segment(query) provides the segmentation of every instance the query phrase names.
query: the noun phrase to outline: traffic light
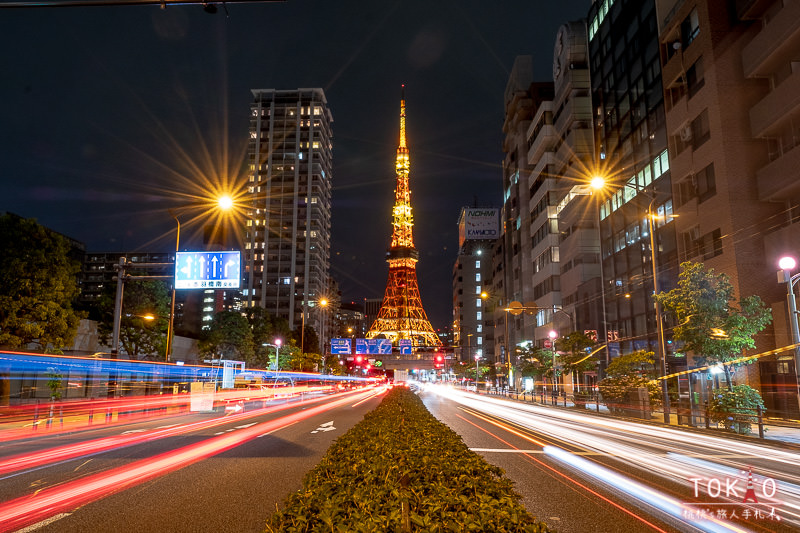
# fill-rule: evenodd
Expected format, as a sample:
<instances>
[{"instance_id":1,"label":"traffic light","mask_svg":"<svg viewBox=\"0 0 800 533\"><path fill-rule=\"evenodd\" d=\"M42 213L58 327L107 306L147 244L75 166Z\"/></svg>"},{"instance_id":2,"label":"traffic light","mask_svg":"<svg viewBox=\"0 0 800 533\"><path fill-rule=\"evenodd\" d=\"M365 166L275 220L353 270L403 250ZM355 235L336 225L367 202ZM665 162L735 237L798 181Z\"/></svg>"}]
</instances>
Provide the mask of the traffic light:
<instances>
[{"instance_id":1,"label":"traffic light","mask_svg":"<svg viewBox=\"0 0 800 533\"><path fill-rule=\"evenodd\" d=\"M444 357L442 354L437 352L435 355L434 362L434 367L438 369L443 367Z\"/></svg>"},{"instance_id":2,"label":"traffic light","mask_svg":"<svg viewBox=\"0 0 800 533\"><path fill-rule=\"evenodd\" d=\"M355 359L356 365L360 365L361 364L363 359L361 355L357 355Z\"/></svg>"}]
</instances>

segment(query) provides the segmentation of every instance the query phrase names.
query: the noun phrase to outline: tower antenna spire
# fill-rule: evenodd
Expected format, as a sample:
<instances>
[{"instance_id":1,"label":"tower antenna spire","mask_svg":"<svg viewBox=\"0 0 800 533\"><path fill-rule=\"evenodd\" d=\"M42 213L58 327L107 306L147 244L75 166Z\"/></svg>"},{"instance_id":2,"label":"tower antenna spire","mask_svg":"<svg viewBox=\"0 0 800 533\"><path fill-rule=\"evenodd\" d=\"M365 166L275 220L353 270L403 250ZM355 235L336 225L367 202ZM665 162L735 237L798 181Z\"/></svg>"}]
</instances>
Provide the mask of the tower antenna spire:
<instances>
[{"instance_id":1,"label":"tower antenna spire","mask_svg":"<svg viewBox=\"0 0 800 533\"><path fill-rule=\"evenodd\" d=\"M381 335L395 342L401 339L411 339L414 346L440 346L441 342L432 327L423 309L416 276L416 265L419 255L413 243L413 219L409 181L410 159L406 139L406 114L404 90L405 86L401 85L400 132L395 165L396 178L395 199L392 214L392 234L391 245L387 253L387 261L389 265L389 274L384 298L376 320L366 334L367 338L374 338Z\"/></svg>"}]
</instances>

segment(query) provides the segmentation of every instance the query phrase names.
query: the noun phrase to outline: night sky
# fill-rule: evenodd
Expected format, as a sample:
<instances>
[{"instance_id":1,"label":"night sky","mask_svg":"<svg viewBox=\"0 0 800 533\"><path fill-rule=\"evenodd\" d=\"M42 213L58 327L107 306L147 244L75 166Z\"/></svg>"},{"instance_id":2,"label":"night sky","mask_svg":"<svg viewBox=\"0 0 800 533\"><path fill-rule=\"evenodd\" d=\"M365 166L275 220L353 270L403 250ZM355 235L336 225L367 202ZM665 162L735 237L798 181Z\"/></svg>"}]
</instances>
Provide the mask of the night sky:
<instances>
[{"instance_id":1,"label":"night sky","mask_svg":"<svg viewBox=\"0 0 800 533\"><path fill-rule=\"evenodd\" d=\"M457 223L460 207L472 204L501 206L503 94L515 55L532 55L536 80L551 81L554 38L560 24L586 16L590 0L452 1L288 1L283 3L233 4L211 16L199 6L155 6L0 9L0 209L28 217L86 244L88 251L171 251L175 245L175 222L167 210L190 204L222 187L241 191L246 185L246 157L251 89L323 87L333 116L334 156L331 275L339 282L344 301L383 297L387 274L386 249L390 245L395 153L398 140L400 86L405 84L416 246L421 256L416 270L425 309L435 329L452 322L452 268L458 248ZM201 244L202 213L191 207L178 212L182 222L181 249Z\"/></svg>"}]
</instances>

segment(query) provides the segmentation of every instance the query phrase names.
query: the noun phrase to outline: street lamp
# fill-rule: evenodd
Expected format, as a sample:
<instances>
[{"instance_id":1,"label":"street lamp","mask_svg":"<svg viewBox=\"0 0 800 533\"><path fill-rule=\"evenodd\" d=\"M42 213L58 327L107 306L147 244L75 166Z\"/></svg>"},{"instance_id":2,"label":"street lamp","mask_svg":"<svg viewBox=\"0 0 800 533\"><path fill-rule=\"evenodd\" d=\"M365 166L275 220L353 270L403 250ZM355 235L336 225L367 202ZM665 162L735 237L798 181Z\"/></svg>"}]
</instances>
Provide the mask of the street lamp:
<instances>
[{"instance_id":1,"label":"street lamp","mask_svg":"<svg viewBox=\"0 0 800 533\"><path fill-rule=\"evenodd\" d=\"M650 241L650 245L653 285L653 295L658 294L657 271L657 256L655 246L655 235L656 227L654 221L656 217L652 211L656 199L655 190L648 191L631 182L625 182L622 186L631 188L638 193L645 192L649 194L651 199L647 209L648 230ZM666 350L663 323L661 313L661 307L658 299L654 299L658 340L658 348L659 370L662 377L666 376ZM667 383L667 379L661 379L663 410L663 417L666 424L670 424L670 409ZM606 184L604 179L598 175L591 179L591 187L598 191L605 188ZM603 262L602 255L602 234L600 234L601 266ZM603 299L604 297L604 283L601 278L601 285L603 285ZM598 220L600 215L598 207ZM605 315L605 303L603 311Z\"/></svg>"},{"instance_id":2,"label":"street lamp","mask_svg":"<svg viewBox=\"0 0 800 533\"><path fill-rule=\"evenodd\" d=\"M325 311L330 302L324 297L319 300L319 306L323 309L322 313L321 328L321 334L322 356L322 367L321 365L322 372L320 372L324 374L326 363L326 354L325 331L326 313Z\"/></svg>"},{"instance_id":3,"label":"street lamp","mask_svg":"<svg viewBox=\"0 0 800 533\"><path fill-rule=\"evenodd\" d=\"M554 330L550 330L548 334L548 338L550 339L550 345L552 353L553 367L553 380L554 396L558 391L558 385L557 362L557 353L555 347L555 341L559 334Z\"/></svg>"},{"instance_id":4,"label":"street lamp","mask_svg":"<svg viewBox=\"0 0 800 533\"><path fill-rule=\"evenodd\" d=\"M170 361L174 323L176 292L176 290L174 278L172 284L170 311L168 324L165 354L166 363ZM174 268L177 269L177 253L179 252L180 240L180 233L181 225L178 216L170 210L170 214L175 220L177 225L176 234L176 239L174 263L175 264Z\"/></svg>"},{"instance_id":5,"label":"street lamp","mask_svg":"<svg viewBox=\"0 0 800 533\"><path fill-rule=\"evenodd\" d=\"M797 312L794 290L794 285L800 277L800 272L792 275L792 270L796 269L797 263L793 257L785 256L780 259L778 265L781 269L778 273L778 283L786 283L787 287L787 302L790 326L792 338L792 344L796 344L800 343L800 329L798 325L798 310ZM800 406L800 346L795 346L794 350L795 360L795 370L798 389L798 401Z\"/></svg>"},{"instance_id":6,"label":"street lamp","mask_svg":"<svg viewBox=\"0 0 800 533\"><path fill-rule=\"evenodd\" d=\"M476 364L476 368L475 389L476 394L478 392L478 388L479 368L479 360L481 359L481 355L477 354L473 357L475 357Z\"/></svg>"},{"instance_id":7,"label":"street lamp","mask_svg":"<svg viewBox=\"0 0 800 533\"><path fill-rule=\"evenodd\" d=\"M165 360L169 363L173 346L172 337L173 339L176 292L174 278L172 284L170 311L168 325L165 354ZM177 254L180 248L180 236L181 224L177 214L170 208L169 213L176 222L177 225L176 232L175 255L174 260L174 268L177 269ZM222 195L216 199L217 208L222 211L227 211L234 207L234 201L229 195Z\"/></svg>"}]
</instances>

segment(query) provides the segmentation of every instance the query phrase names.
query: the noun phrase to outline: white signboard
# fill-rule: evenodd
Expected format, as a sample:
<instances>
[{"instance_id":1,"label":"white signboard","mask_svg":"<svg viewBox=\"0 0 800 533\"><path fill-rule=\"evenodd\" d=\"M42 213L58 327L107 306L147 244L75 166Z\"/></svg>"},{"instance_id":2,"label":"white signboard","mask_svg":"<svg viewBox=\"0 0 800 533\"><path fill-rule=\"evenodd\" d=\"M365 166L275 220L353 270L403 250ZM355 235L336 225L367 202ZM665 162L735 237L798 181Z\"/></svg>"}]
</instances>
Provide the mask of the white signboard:
<instances>
[{"instance_id":1,"label":"white signboard","mask_svg":"<svg viewBox=\"0 0 800 533\"><path fill-rule=\"evenodd\" d=\"M476 208L463 208L461 218L459 222L459 236L460 246L466 240L496 240L499 236L499 208Z\"/></svg>"},{"instance_id":2,"label":"white signboard","mask_svg":"<svg viewBox=\"0 0 800 533\"><path fill-rule=\"evenodd\" d=\"M217 289L240 288L241 255L239 251L218 251L214 252L177 252L175 264L175 289L187 289L212 288Z\"/></svg>"}]
</instances>

